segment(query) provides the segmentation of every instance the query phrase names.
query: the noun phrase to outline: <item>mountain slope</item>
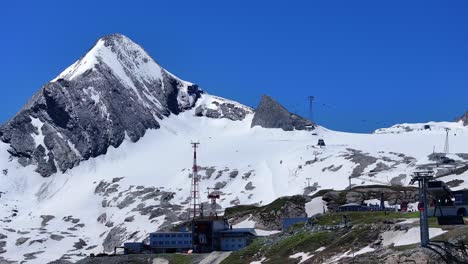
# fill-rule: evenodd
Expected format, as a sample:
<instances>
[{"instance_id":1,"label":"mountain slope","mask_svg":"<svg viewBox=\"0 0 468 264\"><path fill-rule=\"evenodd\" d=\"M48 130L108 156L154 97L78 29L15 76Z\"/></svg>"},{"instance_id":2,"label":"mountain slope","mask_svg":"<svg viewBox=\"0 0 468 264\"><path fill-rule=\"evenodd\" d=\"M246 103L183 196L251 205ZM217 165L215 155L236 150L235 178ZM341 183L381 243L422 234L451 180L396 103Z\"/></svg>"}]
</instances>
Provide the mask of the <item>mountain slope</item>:
<instances>
[{"instance_id":1,"label":"mountain slope","mask_svg":"<svg viewBox=\"0 0 468 264\"><path fill-rule=\"evenodd\" d=\"M446 156L455 161L449 166L439 166L440 173L446 174L446 180L458 180L456 189L466 187L466 171L454 170L468 163L468 128L454 122L430 123L433 129L425 131L424 124L406 124L380 130L374 134L355 134L331 131L292 114L271 99L265 98L256 111L239 103L207 94L195 85L179 79L156 64L141 47L122 35L112 35L103 38L82 58L37 92L19 113L0 128L0 191L2 202L0 224L0 260L33 263L44 263L58 259L75 261L90 253L109 252L125 241L142 241L152 231L167 229L185 219L190 187L192 157L190 141L200 141L199 163L202 189L216 186L222 193L219 209L240 204L266 205L280 196L298 194L312 194L321 189L346 189L350 178L353 185L390 184L408 184L412 171L439 163L432 150L440 151L445 141L445 127L453 128L450 135L451 153ZM324 139L328 146L321 148L316 146L318 139ZM311 186L305 186L306 178L310 178Z\"/></svg>"},{"instance_id":2,"label":"mountain slope","mask_svg":"<svg viewBox=\"0 0 468 264\"><path fill-rule=\"evenodd\" d=\"M224 208L238 204L266 204L280 196L304 193L322 189L343 189L348 187L348 177L352 176L352 184L369 184L395 182L406 185L410 179L410 173L419 166L433 162L427 157L432 148L428 143L444 141L444 131L412 132L397 134L365 135L336 132L318 128L315 136L306 131L285 131L281 129L250 128L253 115L249 115L242 121L197 117L194 109L163 120L158 130L150 130L137 144L126 138L119 148L111 147L107 154L83 162L77 167L64 173L57 173L48 178L43 178L32 172L34 166L23 167L8 159L4 153L0 164L9 171L1 180L3 194L2 199L8 206L2 207L3 222L0 226L15 232L4 231L7 253L1 255L13 260L23 260L23 254L39 251L46 251L38 256L38 263L63 257L80 258L79 253L87 254L108 251L125 241L143 240L149 232L168 227L184 218L190 184L191 150L189 142L193 139L201 141L199 157L202 188L217 187L223 194L219 205ZM453 152L461 152L468 147L468 133L464 131L453 138ZM40 243L15 245L22 238L45 241ZM323 138L328 145L324 148L314 147L318 138ZM460 163L466 163L466 156L449 155ZM466 174L449 176L446 179L465 179ZM78 250L74 246L81 239L87 244ZM311 177L311 189L304 186L306 177ZM53 239L56 235L64 237L59 243ZM54 217L43 226L44 217ZM3 144L0 152L5 153L7 146ZM458 188L467 187L465 181ZM60 250L51 250L60 244Z\"/></svg>"}]
</instances>

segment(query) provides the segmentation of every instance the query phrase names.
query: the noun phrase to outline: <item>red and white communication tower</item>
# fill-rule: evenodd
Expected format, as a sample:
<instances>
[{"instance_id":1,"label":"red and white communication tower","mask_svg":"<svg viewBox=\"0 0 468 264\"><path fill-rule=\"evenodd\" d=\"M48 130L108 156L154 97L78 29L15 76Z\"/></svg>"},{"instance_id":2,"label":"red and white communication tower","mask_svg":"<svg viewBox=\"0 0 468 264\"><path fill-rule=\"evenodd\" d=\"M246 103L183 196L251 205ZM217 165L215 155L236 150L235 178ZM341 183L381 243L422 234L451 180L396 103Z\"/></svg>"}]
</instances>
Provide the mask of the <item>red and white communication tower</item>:
<instances>
[{"instance_id":1,"label":"red and white communication tower","mask_svg":"<svg viewBox=\"0 0 468 264\"><path fill-rule=\"evenodd\" d=\"M197 216L202 214L200 206L201 206L200 194L200 190L199 185L200 178L198 174L197 157L197 149L200 143L198 142L191 142L194 152L194 157L192 171L191 191L189 207L189 219L192 218L192 219L197 217Z\"/></svg>"}]
</instances>

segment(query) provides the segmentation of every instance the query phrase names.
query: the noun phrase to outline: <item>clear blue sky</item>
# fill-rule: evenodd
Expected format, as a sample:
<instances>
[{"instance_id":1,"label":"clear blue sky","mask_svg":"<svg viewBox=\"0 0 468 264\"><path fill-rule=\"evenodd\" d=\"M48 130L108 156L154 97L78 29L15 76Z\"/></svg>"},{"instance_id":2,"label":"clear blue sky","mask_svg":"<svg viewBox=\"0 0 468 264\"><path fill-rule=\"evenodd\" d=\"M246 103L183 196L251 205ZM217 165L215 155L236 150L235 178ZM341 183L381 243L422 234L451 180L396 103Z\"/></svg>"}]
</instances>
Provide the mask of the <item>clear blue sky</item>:
<instances>
[{"instance_id":1,"label":"clear blue sky","mask_svg":"<svg viewBox=\"0 0 468 264\"><path fill-rule=\"evenodd\" d=\"M256 106L262 94L271 95L292 111L307 116L307 95L313 95L317 97L315 116L320 124L335 130L367 132L379 127L405 122L452 120L468 109L468 1L277 1L63 1L4 1L0 8L0 87L2 94L0 117L1 124L15 114L34 92L84 54L103 35L118 32L126 35L144 47L162 66L183 79L194 82L210 93L232 99L251 106Z\"/></svg>"}]
</instances>

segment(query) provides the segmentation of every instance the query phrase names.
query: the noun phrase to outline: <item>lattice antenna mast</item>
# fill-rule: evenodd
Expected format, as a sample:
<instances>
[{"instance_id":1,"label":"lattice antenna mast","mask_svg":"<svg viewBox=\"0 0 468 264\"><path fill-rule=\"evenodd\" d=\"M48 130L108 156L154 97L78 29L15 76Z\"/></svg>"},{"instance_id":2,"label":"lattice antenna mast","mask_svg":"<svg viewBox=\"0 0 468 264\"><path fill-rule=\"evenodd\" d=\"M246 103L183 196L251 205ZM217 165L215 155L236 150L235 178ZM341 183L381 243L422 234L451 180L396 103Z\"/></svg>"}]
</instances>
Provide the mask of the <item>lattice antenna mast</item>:
<instances>
[{"instance_id":1,"label":"lattice antenna mast","mask_svg":"<svg viewBox=\"0 0 468 264\"><path fill-rule=\"evenodd\" d=\"M192 142L192 147L194 151L193 154L192 180L191 183L191 192L189 208L189 218L196 218L199 214L202 215L201 208L200 189L199 184L200 178L198 174L197 155L197 147L198 149L200 143L198 142Z\"/></svg>"},{"instance_id":2,"label":"lattice antenna mast","mask_svg":"<svg viewBox=\"0 0 468 264\"><path fill-rule=\"evenodd\" d=\"M308 96L309 104L309 117L310 121L314 122L313 109L313 102L315 99L315 97L313 96Z\"/></svg>"},{"instance_id":3,"label":"lattice antenna mast","mask_svg":"<svg viewBox=\"0 0 468 264\"><path fill-rule=\"evenodd\" d=\"M449 153L449 133L450 129L449 128L445 128L446 132L446 135L444 149L444 153L447 154Z\"/></svg>"}]
</instances>

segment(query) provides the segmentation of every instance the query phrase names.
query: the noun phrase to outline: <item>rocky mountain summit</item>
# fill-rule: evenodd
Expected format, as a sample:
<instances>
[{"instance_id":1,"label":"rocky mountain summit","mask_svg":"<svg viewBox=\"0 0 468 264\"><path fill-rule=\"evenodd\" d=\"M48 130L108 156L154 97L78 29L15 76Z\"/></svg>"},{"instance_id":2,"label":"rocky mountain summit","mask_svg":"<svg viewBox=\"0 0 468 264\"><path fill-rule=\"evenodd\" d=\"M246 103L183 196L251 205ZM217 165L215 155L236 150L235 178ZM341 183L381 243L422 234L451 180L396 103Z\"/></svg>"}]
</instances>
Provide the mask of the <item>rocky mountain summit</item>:
<instances>
[{"instance_id":1,"label":"rocky mountain summit","mask_svg":"<svg viewBox=\"0 0 468 264\"><path fill-rule=\"evenodd\" d=\"M286 131L299 130L311 130L316 126L313 122L297 115L291 113L284 107L268 95L263 95L259 104L256 110L254 117L252 121L251 127L260 126L266 128L280 128Z\"/></svg>"},{"instance_id":2,"label":"rocky mountain summit","mask_svg":"<svg viewBox=\"0 0 468 264\"><path fill-rule=\"evenodd\" d=\"M133 143L143 137L148 129L158 129L160 120L171 115L176 115L194 107L203 94L207 96L197 85L181 80L161 67L137 44L121 34L113 34L99 39L93 48L84 56L64 71L56 78L42 87L22 109L16 116L0 127L0 139L11 146L9 151L12 156L17 157L23 166L33 164L37 165L37 171L43 176L49 176L59 171L63 172L78 165L82 161L105 154L110 146L117 148L127 136ZM233 120L242 120L247 114L252 113L252 109L222 98L218 98L209 103L215 104L216 108L203 105L197 106L197 116L205 116L213 118L227 118Z\"/></svg>"},{"instance_id":3,"label":"rocky mountain summit","mask_svg":"<svg viewBox=\"0 0 468 264\"><path fill-rule=\"evenodd\" d=\"M49 176L59 171L64 172L76 166L81 162L107 153L110 146L118 148L126 137L135 143L150 129L158 129L160 121L165 118L195 108L195 116L214 118L225 118L235 121L243 120L248 114L253 114L254 110L241 104L222 98L208 95L196 85L182 80L171 74L156 63L144 49L125 36L118 34L113 34L99 39L93 48L84 56L61 73L58 77L44 85L19 112L16 116L0 127L0 140L10 145L9 153L18 159L22 166L37 165L36 171L45 177ZM311 122L291 113L268 96L264 95L251 126L258 125L267 128L282 128L289 131L294 129L301 130L313 127Z\"/></svg>"}]
</instances>

